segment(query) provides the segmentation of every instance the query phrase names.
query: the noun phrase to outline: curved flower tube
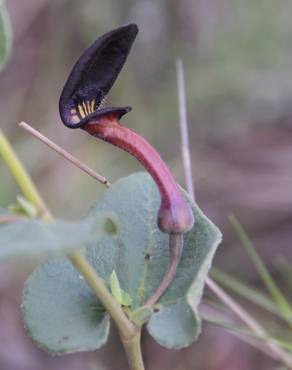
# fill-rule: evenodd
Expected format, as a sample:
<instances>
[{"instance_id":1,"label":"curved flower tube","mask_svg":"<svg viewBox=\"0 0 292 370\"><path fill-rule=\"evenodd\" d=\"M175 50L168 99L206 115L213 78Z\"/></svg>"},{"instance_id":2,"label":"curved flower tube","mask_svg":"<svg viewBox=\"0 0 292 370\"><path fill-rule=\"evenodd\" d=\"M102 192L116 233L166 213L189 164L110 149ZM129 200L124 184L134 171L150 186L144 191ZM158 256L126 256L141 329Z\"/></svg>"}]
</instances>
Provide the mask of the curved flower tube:
<instances>
[{"instance_id":1,"label":"curved flower tube","mask_svg":"<svg viewBox=\"0 0 292 370\"><path fill-rule=\"evenodd\" d=\"M126 151L135 157L149 172L155 181L160 191L161 197L161 205L159 210L157 223L160 230L169 234L184 233L188 231L192 228L194 222L192 212L189 206L184 199L173 176L167 166L158 153L144 138L131 130L119 124L116 114L108 114L97 120L93 120L86 124L83 129L93 136L108 142Z\"/></svg>"}]
</instances>

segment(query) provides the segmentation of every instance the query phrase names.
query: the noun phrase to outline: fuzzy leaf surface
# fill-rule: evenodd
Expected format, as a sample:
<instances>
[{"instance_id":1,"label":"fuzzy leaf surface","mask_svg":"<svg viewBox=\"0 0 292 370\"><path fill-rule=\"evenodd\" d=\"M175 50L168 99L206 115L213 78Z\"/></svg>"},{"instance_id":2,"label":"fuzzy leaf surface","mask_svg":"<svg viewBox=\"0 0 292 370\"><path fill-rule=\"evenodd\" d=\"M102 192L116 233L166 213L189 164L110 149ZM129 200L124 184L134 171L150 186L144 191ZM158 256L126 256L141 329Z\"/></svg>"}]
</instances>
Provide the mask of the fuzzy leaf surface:
<instances>
[{"instance_id":1,"label":"fuzzy leaf surface","mask_svg":"<svg viewBox=\"0 0 292 370\"><path fill-rule=\"evenodd\" d=\"M25 326L28 330L30 335L37 343L37 345L51 353L58 354L63 354L72 352L93 350L102 346L107 340L109 329L109 317L105 313L95 295L77 272L69 261L56 259L45 263L33 273L26 283L23 295L23 303L22 308Z\"/></svg>"}]
</instances>

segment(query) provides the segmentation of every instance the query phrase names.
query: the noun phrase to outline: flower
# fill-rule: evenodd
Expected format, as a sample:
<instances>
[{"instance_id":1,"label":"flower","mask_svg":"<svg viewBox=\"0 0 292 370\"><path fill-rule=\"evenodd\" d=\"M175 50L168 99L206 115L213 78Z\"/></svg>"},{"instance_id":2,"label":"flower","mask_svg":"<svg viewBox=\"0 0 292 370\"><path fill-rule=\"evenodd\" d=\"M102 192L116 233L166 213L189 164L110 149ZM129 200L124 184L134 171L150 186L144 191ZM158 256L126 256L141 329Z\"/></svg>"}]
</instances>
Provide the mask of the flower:
<instances>
[{"instance_id":1,"label":"flower","mask_svg":"<svg viewBox=\"0 0 292 370\"><path fill-rule=\"evenodd\" d=\"M180 259L183 247L183 234L189 231L194 226L194 217L190 206L184 198L171 172L156 150L141 136L120 124L119 119L131 110L131 107L104 107L105 98L116 79L127 58L129 52L138 32L138 27L133 23L113 30L101 36L83 54L75 65L65 85L60 98L59 107L62 121L68 128L81 128L93 136L119 147L134 156L146 169L150 173L157 185L160 192L161 202L157 217L157 223L160 230L169 234L169 261L167 269L161 283L145 304L153 305L165 291L173 279Z\"/></svg>"},{"instance_id":2,"label":"flower","mask_svg":"<svg viewBox=\"0 0 292 370\"><path fill-rule=\"evenodd\" d=\"M61 118L64 124L70 128L78 128L82 127L94 119L97 119L105 115L114 114L119 119L131 110L130 106L122 107L105 107L106 96L114 83L124 64L138 32L138 28L136 24L129 24L113 30L103 35L94 42L81 56L76 63L63 89L59 103L59 109Z\"/></svg>"}]
</instances>

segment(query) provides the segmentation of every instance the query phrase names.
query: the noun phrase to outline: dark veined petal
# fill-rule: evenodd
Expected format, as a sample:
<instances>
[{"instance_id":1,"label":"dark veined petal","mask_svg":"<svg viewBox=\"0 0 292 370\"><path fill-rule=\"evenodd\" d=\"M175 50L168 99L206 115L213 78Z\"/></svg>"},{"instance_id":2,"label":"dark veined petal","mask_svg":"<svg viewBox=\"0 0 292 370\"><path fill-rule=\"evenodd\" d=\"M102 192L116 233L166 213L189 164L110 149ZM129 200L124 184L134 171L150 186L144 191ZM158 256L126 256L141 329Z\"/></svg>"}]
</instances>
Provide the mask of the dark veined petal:
<instances>
[{"instance_id":1,"label":"dark veined petal","mask_svg":"<svg viewBox=\"0 0 292 370\"><path fill-rule=\"evenodd\" d=\"M132 45L138 32L138 28L136 24L130 24L113 30L103 35L94 42L82 55L76 63L63 89L59 103L60 116L64 124L71 128L77 128L83 126L91 120L98 118L106 114L114 114L119 118L130 111L132 107L120 107L122 108L110 107L104 108L105 100L106 95L114 83L126 60Z\"/></svg>"}]
</instances>

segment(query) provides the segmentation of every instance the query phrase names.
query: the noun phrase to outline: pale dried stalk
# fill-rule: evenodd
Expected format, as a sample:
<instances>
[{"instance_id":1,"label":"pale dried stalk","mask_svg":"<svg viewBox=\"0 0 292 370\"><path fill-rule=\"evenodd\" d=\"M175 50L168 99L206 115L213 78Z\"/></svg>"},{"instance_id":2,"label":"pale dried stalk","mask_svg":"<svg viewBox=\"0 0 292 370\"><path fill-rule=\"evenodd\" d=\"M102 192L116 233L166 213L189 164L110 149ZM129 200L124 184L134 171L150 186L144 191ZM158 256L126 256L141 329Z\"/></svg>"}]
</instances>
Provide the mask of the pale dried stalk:
<instances>
[{"instance_id":1,"label":"pale dried stalk","mask_svg":"<svg viewBox=\"0 0 292 370\"><path fill-rule=\"evenodd\" d=\"M26 123L22 122L18 125L29 133L55 151L59 154L64 158L83 171L100 182L107 187L111 186L110 185L110 184L106 178L100 175L94 171L89 167L80 161L75 157L53 142L38 131Z\"/></svg>"},{"instance_id":2,"label":"pale dried stalk","mask_svg":"<svg viewBox=\"0 0 292 370\"><path fill-rule=\"evenodd\" d=\"M186 186L191 197L194 202L195 200L195 194L193 182L192 168L191 157L189 147L188 125L187 120L186 100L185 91L185 85L183 64L181 59L177 59L177 78L178 90L177 88L178 93L179 111L179 119L181 135L181 145L183 161L184 170L185 176Z\"/></svg>"}]
</instances>

